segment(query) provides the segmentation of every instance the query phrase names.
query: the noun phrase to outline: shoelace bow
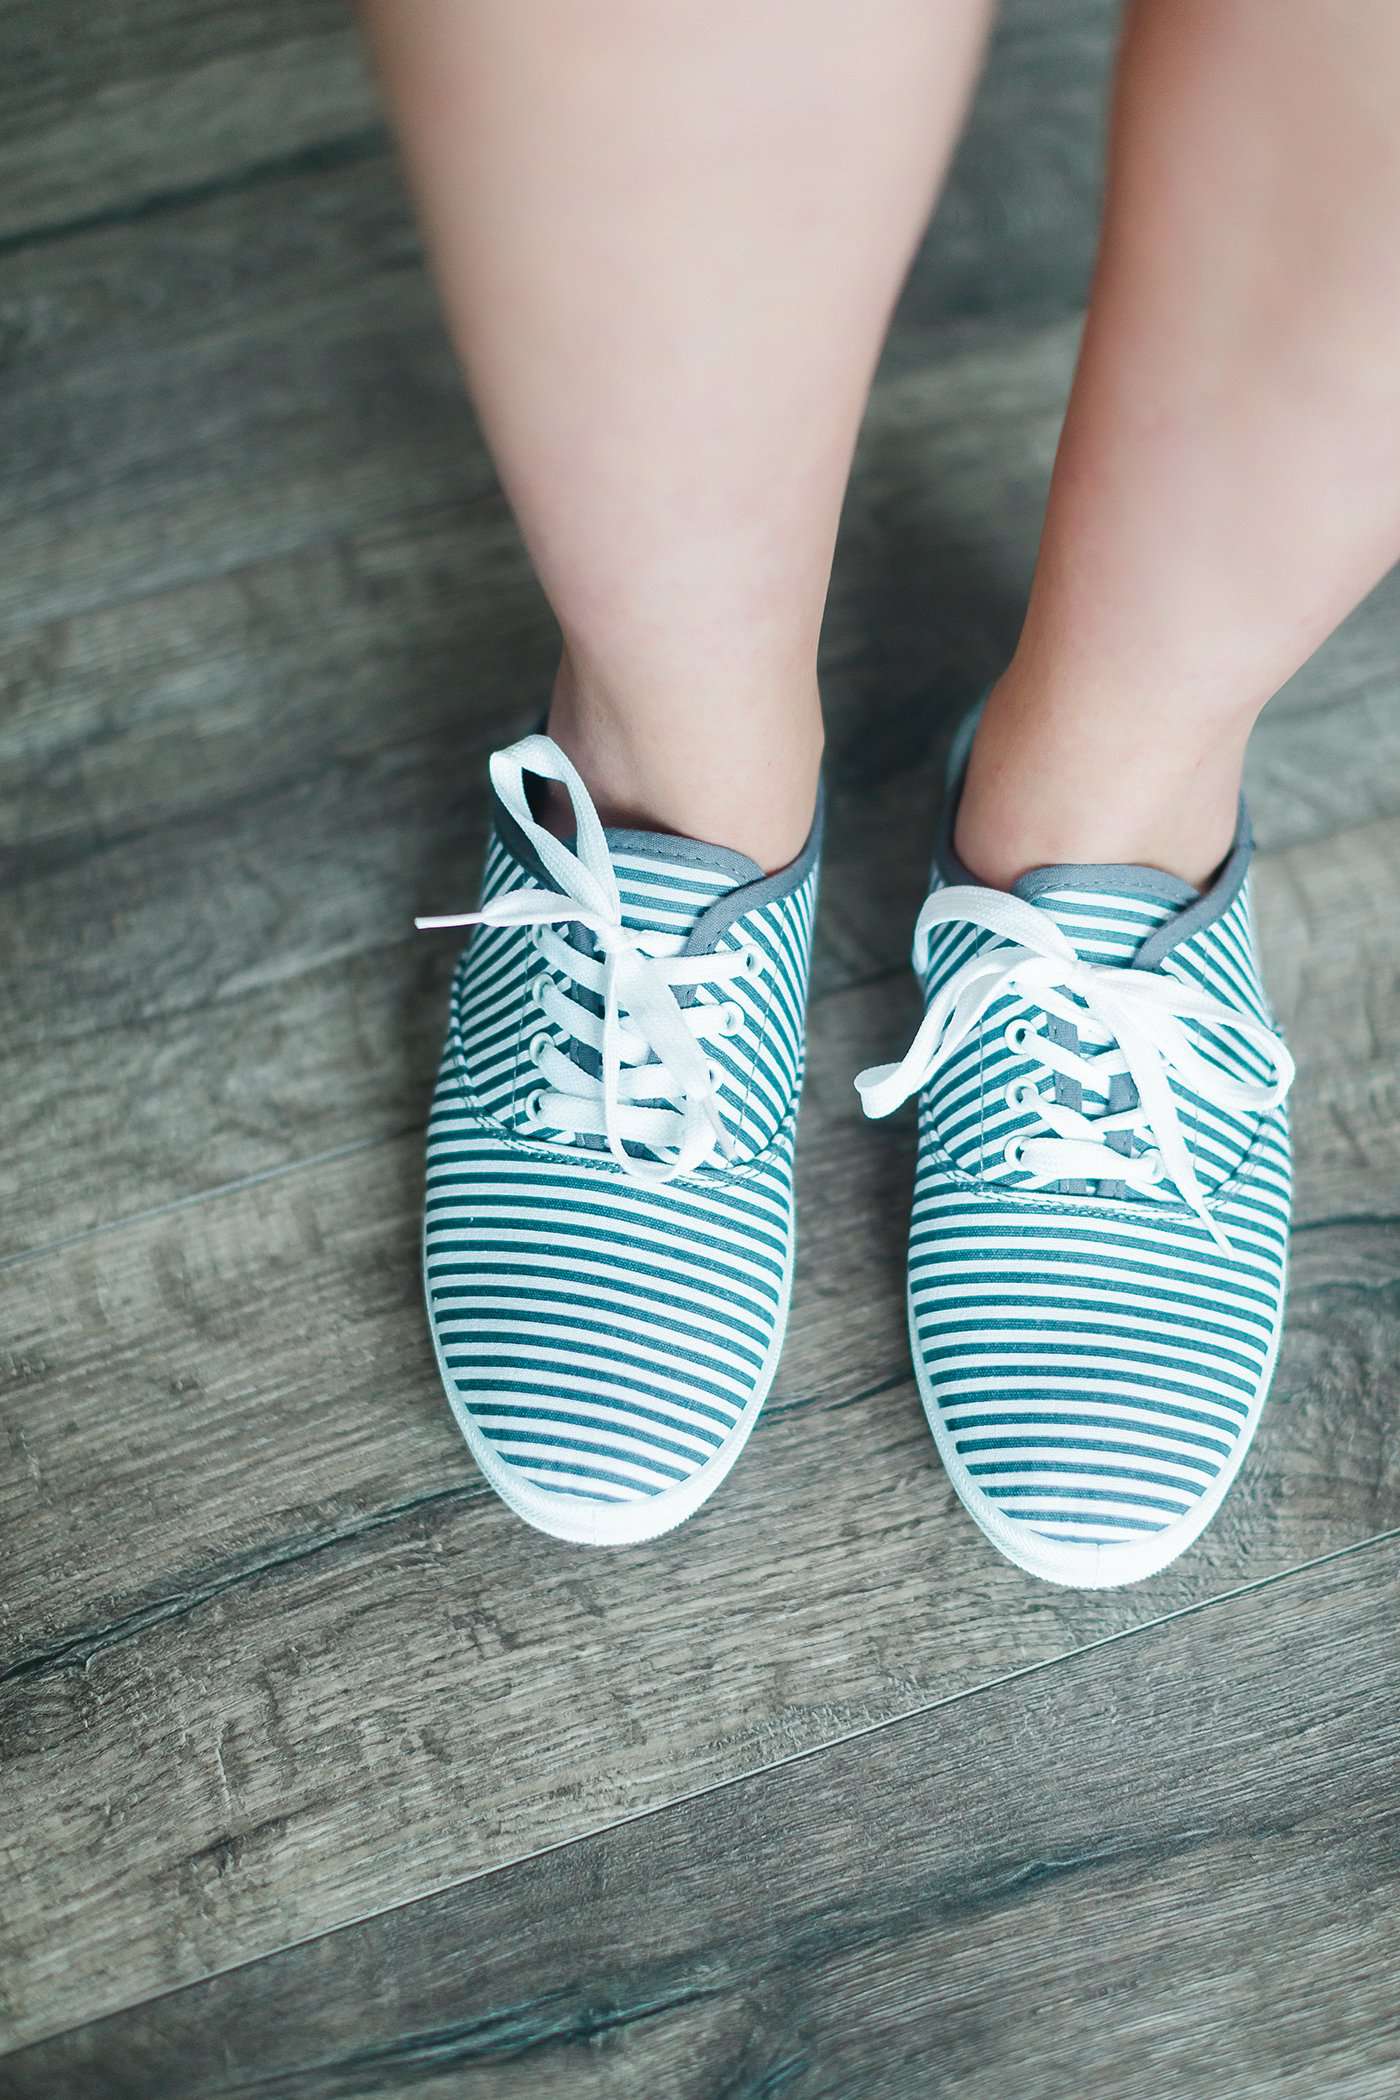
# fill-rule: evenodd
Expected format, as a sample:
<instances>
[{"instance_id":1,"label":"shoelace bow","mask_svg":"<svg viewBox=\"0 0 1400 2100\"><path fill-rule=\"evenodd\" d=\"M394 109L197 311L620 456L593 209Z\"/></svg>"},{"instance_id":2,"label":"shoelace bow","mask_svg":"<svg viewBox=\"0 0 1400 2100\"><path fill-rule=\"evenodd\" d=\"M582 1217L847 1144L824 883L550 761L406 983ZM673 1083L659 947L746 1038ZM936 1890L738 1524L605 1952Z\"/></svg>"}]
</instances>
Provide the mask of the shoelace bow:
<instances>
[{"instance_id":1,"label":"shoelace bow","mask_svg":"<svg viewBox=\"0 0 1400 2100\"><path fill-rule=\"evenodd\" d=\"M1147 1188L1169 1180L1218 1244L1228 1250L1231 1241L1211 1212L1191 1157L1170 1077L1225 1113L1264 1114L1281 1104L1295 1075L1293 1059L1276 1031L1163 972L1086 963L1053 919L1021 898L966 885L937 890L925 901L914 932L914 964L921 974L927 967L933 928L951 920L983 926L1009 945L985 949L960 967L934 995L908 1052L898 1063L868 1068L855 1079L867 1115L882 1118L915 1093L968 1041L994 1003L1009 993L1083 1030L1087 1022L1102 1031L1112 1045L1086 1060L1028 1027L1020 1038L1050 1070L1063 1069L1098 1089L1120 1074L1127 1074L1138 1096L1133 1108L1092 1118L1050 1100L1032 1086L1012 1105L1033 1107L1052 1134L1016 1140L1016 1163L1042 1183L1063 1178L1117 1180ZM1268 1085L1234 1079L1196 1050L1184 1025L1188 1020L1228 1030L1263 1054L1275 1075ZM1129 1132L1152 1153L1125 1154L1105 1142L1114 1132Z\"/></svg>"},{"instance_id":2,"label":"shoelace bow","mask_svg":"<svg viewBox=\"0 0 1400 2100\"><path fill-rule=\"evenodd\" d=\"M624 924L618 886L603 829L583 781L563 751L548 737L538 733L491 757L490 772L497 795L559 888L526 887L505 892L471 913L417 918L418 929L488 927L583 928L593 937L597 959L555 933L540 940L546 959L563 978L602 1001L601 1017L557 984L543 992L544 1013L565 1035L597 1052L601 1070L596 1078L542 1034L530 1051L548 1085L537 1092L531 1120L564 1135L602 1134L613 1159L633 1180L664 1184L718 1153L732 1159L736 1148L721 1115L713 1070L701 1047L701 1035L728 1032L726 1008L708 1004L680 1007L675 986L729 981L752 970L745 949L683 957L671 936L634 931ZM524 789L527 772L560 783L568 794L577 826L574 852L534 820ZM627 1150L627 1140L657 1151L675 1150L673 1159L647 1160Z\"/></svg>"}]
</instances>

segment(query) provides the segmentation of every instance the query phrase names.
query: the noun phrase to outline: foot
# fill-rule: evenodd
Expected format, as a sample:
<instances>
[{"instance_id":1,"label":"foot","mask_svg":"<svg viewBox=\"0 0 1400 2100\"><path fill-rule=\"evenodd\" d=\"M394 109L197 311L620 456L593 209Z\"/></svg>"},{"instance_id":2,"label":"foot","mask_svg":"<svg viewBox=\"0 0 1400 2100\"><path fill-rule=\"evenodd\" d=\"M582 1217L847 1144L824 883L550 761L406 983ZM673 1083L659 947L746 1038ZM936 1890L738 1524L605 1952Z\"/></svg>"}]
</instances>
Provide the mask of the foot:
<instances>
[{"instance_id":1,"label":"foot","mask_svg":"<svg viewBox=\"0 0 1400 2100\"><path fill-rule=\"evenodd\" d=\"M651 832L603 831L581 778L557 744L537 734L492 757L495 819L480 911L419 924L478 927L454 978L449 1032L430 1123L424 1254L428 1317L448 1401L481 1470L512 1510L542 1531L587 1544L633 1543L665 1532L701 1506L737 1459L772 1383L785 1329L793 1259L793 1141L804 1058L804 1016L821 821L795 862L771 877L738 852ZM541 787L559 784L573 806L574 836L560 841L537 819Z\"/></svg>"},{"instance_id":2,"label":"foot","mask_svg":"<svg viewBox=\"0 0 1400 2100\"><path fill-rule=\"evenodd\" d=\"M1106 864L1039 867L1005 892L978 885L954 854L949 821L913 943L927 1013L902 1063L863 1072L857 1082L868 1113L882 1116L913 1092L920 1097L920 1136L909 1260L909 1322L918 1382L935 1441L958 1494L988 1537L1017 1565L1052 1581L1093 1588L1134 1581L1162 1569L1206 1528L1239 1469L1264 1406L1280 1338L1291 1182L1285 1097L1294 1071L1262 993L1249 902L1250 835L1242 814L1233 850L1204 892L1153 868Z\"/></svg>"}]
</instances>

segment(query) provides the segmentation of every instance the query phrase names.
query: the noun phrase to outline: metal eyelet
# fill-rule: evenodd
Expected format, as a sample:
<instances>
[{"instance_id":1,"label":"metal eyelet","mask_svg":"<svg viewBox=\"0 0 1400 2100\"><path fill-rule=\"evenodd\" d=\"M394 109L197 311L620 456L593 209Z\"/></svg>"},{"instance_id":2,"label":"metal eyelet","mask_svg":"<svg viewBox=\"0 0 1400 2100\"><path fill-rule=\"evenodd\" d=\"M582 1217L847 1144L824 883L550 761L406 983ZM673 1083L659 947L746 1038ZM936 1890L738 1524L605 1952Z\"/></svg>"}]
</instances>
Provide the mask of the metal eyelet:
<instances>
[{"instance_id":1,"label":"metal eyelet","mask_svg":"<svg viewBox=\"0 0 1400 2100\"><path fill-rule=\"evenodd\" d=\"M1006 1165L1014 1171L1025 1171L1023 1139L1017 1136L1008 1140L1004 1148L1003 1155Z\"/></svg>"},{"instance_id":2,"label":"metal eyelet","mask_svg":"<svg viewBox=\"0 0 1400 2100\"><path fill-rule=\"evenodd\" d=\"M527 1054L531 1062L537 1065L541 1063L543 1052L553 1046L553 1040L547 1031L540 1030L532 1037L527 1047Z\"/></svg>"},{"instance_id":3,"label":"metal eyelet","mask_svg":"<svg viewBox=\"0 0 1400 2100\"><path fill-rule=\"evenodd\" d=\"M1030 1081L1023 1079L1012 1083L1005 1089L1005 1101L1012 1110L1020 1112L1028 1112L1038 1107L1041 1099L1038 1089Z\"/></svg>"},{"instance_id":4,"label":"metal eyelet","mask_svg":"<svg viewBox=\"0 0 1400 2100\"><path fill-rule=\"evenodd\" d=\"M745 1013L738 1003L732 1001L726 1003L722 1010L721 1032L727 1036L737 1035L743 1030L745 1023Z\"/></svg>"},{"instance_id":5,"label":"metal eyelet","mask_svg":"<svg viewBox=\"0 0 1400 2100\"><path fill-rule=\"evenodd\" d=\"M765 966L765 959L761 951L755 947L749 946L742 951L742 967L744 974L753 977L760 976Z\"/></svg>"},{"instance_id":6,"label":"metal eyelet","mask_svg":"<svg viewBox=\"0 0 1400 2100\"><path fill-rule=\"evenodd\" d=\"M1033 1039L1037 1036L1038 1032L1029 1022L1022 1018L1009 1023L1003 1033L1003 1040L1007 1047L1017 1054L1024 1054Z\"/></svg>"}]
</instances>

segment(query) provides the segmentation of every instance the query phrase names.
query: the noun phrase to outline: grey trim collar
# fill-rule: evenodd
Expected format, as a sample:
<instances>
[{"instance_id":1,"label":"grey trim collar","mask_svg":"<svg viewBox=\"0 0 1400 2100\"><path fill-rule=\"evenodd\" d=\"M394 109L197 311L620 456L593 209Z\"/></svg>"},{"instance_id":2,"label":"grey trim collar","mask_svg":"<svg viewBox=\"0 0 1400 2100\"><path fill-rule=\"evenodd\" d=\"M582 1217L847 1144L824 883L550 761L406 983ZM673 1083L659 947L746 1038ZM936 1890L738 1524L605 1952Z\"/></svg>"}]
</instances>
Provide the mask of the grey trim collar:
<instances>
[{"instance_id":1,"label":"grey trim collar","mask_svg":"<svg viewBox=\"0 0 1400 2100\"><path fill-rule=\"evenodd\" d=\"M825 782L819 778L816 806L809 835L799 854L786 867L766 876L758 871L756 878L719 898L698 919L686 943L685 953L703 953L712 948L722 932L742 915L764 907L793 892L805 882L818 861L825 829ZM706 847L699 850L708 854L726 850Z\"/></svg>"},{"instance_id":2,"label":"grey trim collar","mask_svg":"<svg viewBox=\"0 0 1400 2100\"><path fill-rule=\"evenodd\" d=\"M1201 892L1164 871L1127 864L1062 864L1030 870L1015 886L1015 893L1033 903L1051 889L1069 887L1090 891L1108 891L1172 903L1174 915L1143 941L1130 967L1153 970L1174 948L1223 915L1233 903L1248 872L1253 852L1253 834L1243 794L1238 807L1236 834L1229 853ZM950 751L944 804L934 859L934 871L945 883L982 886L956 853L953 841L957 810L973 738L985 701L985 695L961 723Z\"/></svg>"},{"instance_id":3,"label":"grey trim collar","mask_svg":"<svg viewBox=\"0 0 1400 2100\"><path fill-rule=\"evenodd\" d=\"M619 827L605 829L605 836L610 852L622 851L645 857L664 859L675 865L703 868L725 876L732 884L748 883L762 878L762 870L751 858L735 850L675 835Z\"/></svg>"},{"instance_id":4,"label":"grey trim collar","mask_svg":"<svg viewBox=\"0 0 1400 2100\"><path fill-rule=\"evenodd\" d=\"M726 875L734 885L699 916L682 952L692 954L708 952L728 926L744 914L763 907L794 891L806 880L820 856L825 822L825 784L819 779L816 809L808 837L799 855L784 868L766 876L750 857L728 848L666 834L620 828L604 833L610 849L654 855L677 864L713 869ZM499 839L516 860L542 885L549 887L552 881L526 835L492 791L491 800L492 819Z\"/></svg>"},{"instance_id":5,"label":"grey trim collar","mask_svg":"<svg viewBox=\"0 0 1400 2100\"><path fill-rule=\"evenodd\" d=\"M1238 804L1236 834L1230 852L1203 891L1142 943L1132 967L1154 969L1166 954L1223 915L1231 907L1246 878L1253 857L1254 837L1243 793Z\"/></svg>"}]
</instances>

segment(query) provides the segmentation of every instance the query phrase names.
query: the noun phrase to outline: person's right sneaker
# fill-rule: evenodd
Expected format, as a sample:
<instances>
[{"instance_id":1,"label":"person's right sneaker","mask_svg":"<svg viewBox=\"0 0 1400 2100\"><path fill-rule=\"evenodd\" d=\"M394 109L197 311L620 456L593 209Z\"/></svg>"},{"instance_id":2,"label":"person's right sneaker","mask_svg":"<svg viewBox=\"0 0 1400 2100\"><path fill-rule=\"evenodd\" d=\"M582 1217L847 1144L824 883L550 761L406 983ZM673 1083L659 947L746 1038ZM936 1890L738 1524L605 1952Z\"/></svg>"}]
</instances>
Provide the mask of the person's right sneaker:
<instances>
[{"instance_id":1,"label":"person's right sneaker","mask_svg":"<svg viewBox=\"0 0 1400 2100\"><path fill-rule=\"evenodd\" d=\"M820 813L802 855L772 876L739 852L673 836L602 827L578 772L550 738L534 734L491 758L494 822L480 910L419 924L477 928L459 963L428 1139L423 1269L429 1322L444 1387L460 1429L489 1483L520 1517L558 1538L594 1545L651 1540L694 1512L724 1479L749 1436L774 1377L787 1318L794 1249L793 1150L805 1050L805 1002L819 863ZM548 780L566 790L576 830L561 840L540 821L538 791Z\"/></svg>"},{"instance_id":2,"label":"person's right sneaker","mask_svg":"<svg viewBox=\"0 0 1400 2100\"><path fill-rule=\"evenodd\" d=\"M1291 1187L1286 1096L1294 1071L1262 990L1249 902L1250 833L1242 810L1234 849L1203 894L1159 870L1118 864L1037 868L1006 893L978 885L952 850L957 779L913 949L927 1009L913 1046L899 1065L868 1069L856 1080L868 1114L883 1115L917 1092L920 1132L908 1275L909 1324L918 1383L935 1441L958 1494L986 1535L1018 1566L1053 1581L1092 1588L1129 1582L1159 1571L1204 1530L1240 1468L1269 1390L1281 1330Z\"/></svg>"}]
</instances>

